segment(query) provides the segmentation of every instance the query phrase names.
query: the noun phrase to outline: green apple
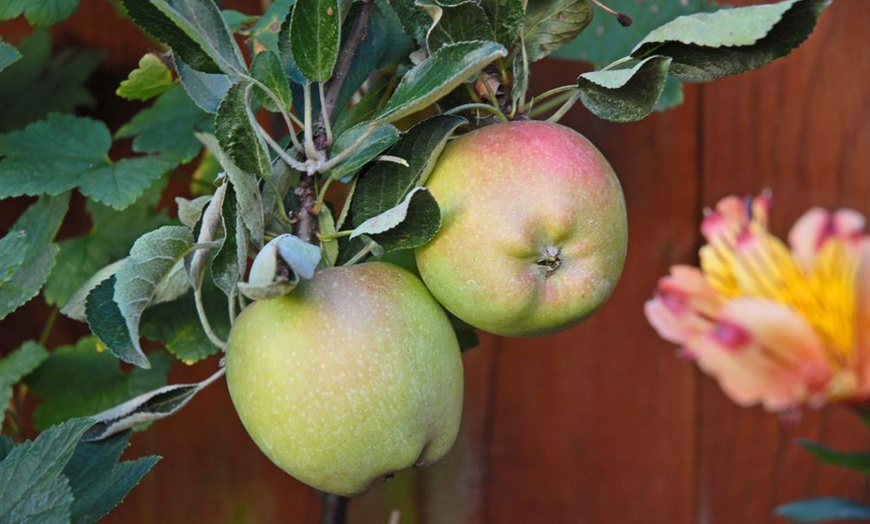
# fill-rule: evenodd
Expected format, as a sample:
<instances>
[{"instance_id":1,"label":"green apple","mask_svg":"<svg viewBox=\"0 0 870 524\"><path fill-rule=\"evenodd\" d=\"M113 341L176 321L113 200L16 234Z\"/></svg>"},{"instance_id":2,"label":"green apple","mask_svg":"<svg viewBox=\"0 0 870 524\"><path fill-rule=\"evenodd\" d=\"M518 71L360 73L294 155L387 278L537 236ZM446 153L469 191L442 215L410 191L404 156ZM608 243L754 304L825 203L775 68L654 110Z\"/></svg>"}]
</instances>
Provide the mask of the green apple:
<instances>
[{"instance_id":1,"label":"green apple","mask_svg":"<svg viewBox=\"0 0 870 524\"><path fill-rule=\"evenodd\" d=\"M456 337L445 312L415 275L393 265L376 262L321 270L286 296L252 303L236 319L229 338L226 357L227 379L231 398L243 424L257 445L275 464L299 480L323 491L345 496L359 495L388 474L414 466L428 466L447 454L457 436L462 407L463 381L461 356Z\"/></svg>"},{"instance_id":2,"label":"green apple","mask_svg":"<svg viewBox=\"0 0 870 524\"><path fill-rule=\"evenodd\" d=\"M604 156L582 135L562 125L537 121L517 121L481 128L457 138L445 148L426 184L442 210L442 227L433 240L416 250L417 267L427 287L446 309L470 325L498 335L523 337L552 333L579 323L604 303L616 285L625 260L627 243L627 221L624 197L617 177Z\"/></svg>"}]
</instances>

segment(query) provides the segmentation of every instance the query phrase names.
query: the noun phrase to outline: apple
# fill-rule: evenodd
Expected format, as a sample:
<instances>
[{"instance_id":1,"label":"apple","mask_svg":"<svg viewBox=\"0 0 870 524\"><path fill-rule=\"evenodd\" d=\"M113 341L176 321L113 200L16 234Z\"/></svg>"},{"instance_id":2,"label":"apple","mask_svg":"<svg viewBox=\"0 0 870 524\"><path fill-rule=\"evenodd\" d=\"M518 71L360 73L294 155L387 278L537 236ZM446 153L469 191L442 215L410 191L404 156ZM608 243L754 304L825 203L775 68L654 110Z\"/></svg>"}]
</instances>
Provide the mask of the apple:
<instances>
[{"instance_id":1,"label":"apple","mask_svg":"<svg viewBox=\"0 0 870 524\"><path fill-rule=\"evenodd\" d=\"M514 121L481 128L458 137L444 149L426 183L442 210L442 228L431 241L416 250L416 260L420 275L435 298L458 318L475 327L498 335L519 337L536 336L560 331L584 320L605 302L615 287L623 268L627 245L627 218L623 193L615 173L600 151L582 135L562 125L538 121Z\"/></svg>"},{"instance_id":2,"label":"apple","mask_svg":"<svg viewBox=\"0 0 870 524\"><path fill-rule=\"evenodd\" d=\"M245 308L235 321L229 337L226 358L226 375L232 401L247 432L270 460L295 478L319 490L350 497L366 491L378 480L411 466L427 466L439 460L450 450L458 432L462 406L463 374L459 344L446 314L417 277L405 270L381 261L322 270L283 297L257 301Z\"/></svg>"}]
</instances>

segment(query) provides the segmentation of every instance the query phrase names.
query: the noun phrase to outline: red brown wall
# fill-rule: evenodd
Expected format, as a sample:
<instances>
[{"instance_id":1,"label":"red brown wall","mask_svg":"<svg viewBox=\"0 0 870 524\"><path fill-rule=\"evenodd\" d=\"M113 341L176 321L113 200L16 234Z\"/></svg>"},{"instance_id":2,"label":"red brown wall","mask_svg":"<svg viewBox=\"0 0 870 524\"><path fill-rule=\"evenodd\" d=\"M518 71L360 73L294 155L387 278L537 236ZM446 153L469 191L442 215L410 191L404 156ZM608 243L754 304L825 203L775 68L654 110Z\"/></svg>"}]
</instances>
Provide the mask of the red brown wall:
<instances>
[{"instance_id":1,"label":"red brown wall","mask_svg":"<svg viewBox=\"0 0 870 524\"><path fill-rule=\"evenodd\" d=\"M630 218L630 247L624 275L612 299L592 320L561 334L529 341L484 336L482 346L465 355L467 395L463 433L452 456L421 475L402 475L351 504L351 523L386 522L391 508L402 510L402 522L573 523L775 523L772 507L800 497L827 495L868 499L866 477L819 464L793 442L801 436L845 449L866 450L870 444L863 426L843 408L806 413L798 427L787 427L762 409L740 409L724 397L714 382L674 355L674 347L658 338L642 316L642 305L672 263L695 262L701 210L727 194L754 194L767 187L774 193L773 230L781 234L809 206L853 207L870 216L870 61L864 32L870 25L870 1L836 0L808 42L790 56L763 69L709 84L688 86L683 106L630 126L600 122L578 106L562 121L586 134L609 157L624 185ZM221 383L200 394L184 412L135 437L130 456L152 453L165 457L107 522L317 522L320 505L315 495L269 463L246 436L232 408L225 386ZM99 1L85 0L79 13L55 33L60 43L110 47L108 58L96 81L102 117L117 125L130 115L111 93L149 45ZM0 349L8 350L40 323L40 304L31 304L0 325ZM547 61L535 69L533 80L540 90L574 81L577 64ZM178 371L174 381L201 379L211 372L212 362ZM61 323L53 339L58 343L81 328ZM20 207L3 204L2 225L10 224Z\"/></svg>"}]
</instances>

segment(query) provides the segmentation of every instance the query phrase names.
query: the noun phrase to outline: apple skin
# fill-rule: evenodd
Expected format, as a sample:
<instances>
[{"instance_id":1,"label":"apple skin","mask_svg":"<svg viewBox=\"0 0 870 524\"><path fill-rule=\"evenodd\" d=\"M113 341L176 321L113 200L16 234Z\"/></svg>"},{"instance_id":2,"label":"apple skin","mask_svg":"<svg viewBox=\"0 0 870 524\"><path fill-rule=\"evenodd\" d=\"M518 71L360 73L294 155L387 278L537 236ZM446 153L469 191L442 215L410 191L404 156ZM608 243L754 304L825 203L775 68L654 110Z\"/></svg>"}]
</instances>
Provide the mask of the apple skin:
<instances>
[{"instance_id":1,"label":"apple skin","mask_svg":"<svg viewBox=\"0 0 870 524\"><path fill-rule=\"evenodd\" d=\"M256 444L275 464L299 480L319 490L344 496L358 495L389 474L414 466L427 466L441 459L452 447L458 431L462 408L463 374L459 345L446 314L415 275L387 263L376 262L321 270L286 296L252 303L236 319L229 338L226 357L226 374L231 397L242 423Z\"/></svg>"},{"instance_id":2,"label":"apple skin","mask_svg":"<svg viewBox=\"0 0 870 524\"><path fill-rule=\"evenodd\" d=\"M538 121L516 121L484 127L461 136L446 146L426 184L442 210L442 228L431 241L416 250L416 261L421 277L436 299L458 318L475 327L501 336L524 337L553 333L580 323L602 305L612 292L621 274L627 250L627 215L620 183L606 159L584 136L562 125Z\"/></svg>"}]
</instances>

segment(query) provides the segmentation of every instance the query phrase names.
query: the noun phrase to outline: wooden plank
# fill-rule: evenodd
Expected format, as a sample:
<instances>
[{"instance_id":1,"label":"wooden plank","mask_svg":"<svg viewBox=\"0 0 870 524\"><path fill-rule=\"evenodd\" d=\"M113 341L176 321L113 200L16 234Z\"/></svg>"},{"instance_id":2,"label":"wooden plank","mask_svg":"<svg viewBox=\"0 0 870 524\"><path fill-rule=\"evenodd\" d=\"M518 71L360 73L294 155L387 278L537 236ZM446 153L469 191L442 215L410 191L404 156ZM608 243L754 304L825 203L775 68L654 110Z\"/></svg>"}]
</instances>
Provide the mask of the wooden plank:
<instances>
[{"instance_id":1,"label":"wooden plank","mask_svg":"<svg viewBox=\"0 0 870 524\"><path fill-rule=\"evenodd\" d=\"M727 194L754 194L767 187L774 193L773 231L782 235L799 215L814 204L829 207L851 206L870 216L870 182L866 173L870 152L870 129L867 118L870 102L866 88L870 63L864 34L870 17L870 4L863 2L837 2L828 8L813 36L793 54L761 70L718 81L703 88L704 138L702 171L704 204L711 205ZM798 427L788 427L760 408L742 409L729 402L710 379L703 379L700 394L698 487L700 497L696 518L701 522L770 522L773 506L812 495L865 497L865 477L821 465L793 443L796 437L806 437L846 449L867 450L867 430L842 408L807 413Z\"/></svg>"},{"instance_id":2,"label":"wooden plank","mask_svg":"<svg viewBox=\"0 0 870 524\"><path fill-rule=\"evenodd\" d=\"M651 295L658 277L666 273L670 264L692 259L696 236L697 98L690 88L687 103L675 111L653 116L639 124L619 125L600 122L578 106L562 122L586 134L611 161L624 186L629 213L629 252L624 274L612 298L600 312L580 326L558 335L528 340L505 340L496 358L490 481L486 522L648 522L652 514L661 522L688 522L692 510L695 391L694 371L673 358L673 348L661 341L648 326L642 312L643 304ZM540 89L571 83L578 76L577 63L548 62L534 72Z\"/></svg>"}]
</instances>

